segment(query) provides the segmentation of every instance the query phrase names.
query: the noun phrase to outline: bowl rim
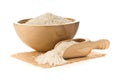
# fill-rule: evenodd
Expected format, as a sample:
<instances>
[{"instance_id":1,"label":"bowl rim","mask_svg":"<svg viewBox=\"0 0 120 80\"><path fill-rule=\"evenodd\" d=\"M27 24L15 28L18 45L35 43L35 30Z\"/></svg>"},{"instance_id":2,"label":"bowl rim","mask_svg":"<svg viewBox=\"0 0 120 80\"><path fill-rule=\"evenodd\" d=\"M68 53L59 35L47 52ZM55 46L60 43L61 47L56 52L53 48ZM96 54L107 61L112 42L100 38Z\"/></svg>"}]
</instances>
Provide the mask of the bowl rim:
<instances>
[{"instance_id":1,"label":"bowl rim","mask_svg":"<svg viewBox=\"0 0 120 80\"><path fill-rule=\"evenodd\" d=\"M32 24L24 24L26 21L31 19L33 18L25 18L27 19L22 19L12 24L14 24L26 26L62 26L72 24L76 23L80 23L80 21L78 21L72 18L66 18L64 19L69 19L74 21L68 23L62 24L54 24L42 25L38 25L34 24L36 25ZM19 22L23 22L24 20L24 23L23 24Z\"/></svg>"}]
</instances>

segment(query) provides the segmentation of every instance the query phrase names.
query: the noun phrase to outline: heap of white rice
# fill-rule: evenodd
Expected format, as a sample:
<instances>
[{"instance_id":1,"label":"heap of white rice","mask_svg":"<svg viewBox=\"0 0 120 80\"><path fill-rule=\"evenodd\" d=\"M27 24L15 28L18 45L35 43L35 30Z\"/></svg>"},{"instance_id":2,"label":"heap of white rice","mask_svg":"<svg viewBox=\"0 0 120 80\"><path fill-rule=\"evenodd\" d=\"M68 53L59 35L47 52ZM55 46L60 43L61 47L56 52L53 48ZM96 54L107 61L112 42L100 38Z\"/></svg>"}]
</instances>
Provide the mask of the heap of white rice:
<instances>
[{"instance_id":1,"label":"heap of white rice","mask_svg":"<svg viewBox=\"0 0 120 80\"><path fill-rule=\"evenodd\" d=\"M59 16L57 16L51 13L47 13L43 14L39 16L29 20L29 21L24 24L38 25L48 25L59 24L63 24L72 22L72 21Z\"/></svg>"},{"instance_id":2,"label":"heap of white rice","mask_svg":"<svg viewBox=\"0 0 120 80\"><path fill-rule=\"evenodd\" d=\"M63 55L66 49L71 46L75 44L77 44L79 43L74 41L70 41L68 42L64 41L62 42L56 47L52 50L40 55L35 58L35 61L39 64L49 64L50 66L54 66L66 63L68 61L64 60Z\"/></svg>"}]
</instances>

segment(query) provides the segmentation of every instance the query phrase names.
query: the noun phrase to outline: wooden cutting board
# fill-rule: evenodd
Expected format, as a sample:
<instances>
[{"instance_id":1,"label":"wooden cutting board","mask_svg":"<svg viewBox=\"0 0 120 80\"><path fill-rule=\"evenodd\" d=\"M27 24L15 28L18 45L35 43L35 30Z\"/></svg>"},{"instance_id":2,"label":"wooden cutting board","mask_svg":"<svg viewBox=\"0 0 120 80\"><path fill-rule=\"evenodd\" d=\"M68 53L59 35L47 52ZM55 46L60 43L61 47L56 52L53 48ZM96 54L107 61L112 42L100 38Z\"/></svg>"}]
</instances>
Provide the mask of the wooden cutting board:
<instances>
[{"instance_id":1,"label":"wooden cutting board","mask_svg":"<svg viewBox=\"0 0 120 80\"><path fill-rule=\"evenodd\" d=\"M36 66L42 67L45 68L55 67L56 66L51 66L48 64L39 64L34 60L36 56L40 55L41 54L43 53L41 52L42 53L36 51L32 51L30 52L24 52L13 54L12 57L23 61L26 62L27 62ZM95 52L91 52L88 56L84 57L79 57L70 59L66 59L67 61L67 63L61 65L57 65L60 66L72 63L82 61L91 59L105 56L105 54L103 54Z\"/></svg>"}]
</instances>

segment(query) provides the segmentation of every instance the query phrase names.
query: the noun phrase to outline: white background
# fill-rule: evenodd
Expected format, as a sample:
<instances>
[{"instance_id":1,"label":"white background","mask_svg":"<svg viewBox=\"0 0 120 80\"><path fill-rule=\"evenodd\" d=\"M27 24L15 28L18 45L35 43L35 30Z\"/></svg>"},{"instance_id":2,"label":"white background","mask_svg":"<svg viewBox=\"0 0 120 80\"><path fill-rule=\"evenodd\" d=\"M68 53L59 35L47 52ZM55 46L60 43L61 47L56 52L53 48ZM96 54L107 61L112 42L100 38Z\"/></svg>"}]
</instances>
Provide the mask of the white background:
<instances>
[{"instance_id":1,"label":"white background","mask_svg":"<svg viewBox=\"0 0 120 80\"><path fill-rule=\"evenodd\" d=\"M81 80L120 80L120 50L119 43L120 39L119 35L120 19L120 4L119 0L0 0L0 80L76 80L74 79ZM15 32L13 25L13 23L21 19L35 17L40 15L41 14L46 13L44 12L49 12L65 17L71 17L76 19L80 21L80 24L79 29L75 37L78 38L88 38L92 40L95 40L103 38L109 39L111 43L110 48L106 50L102 51L97 51L99 52L108 54L105 57L89 60L75 63L58 67L51 68L49 69L45 69L38 67L32 65L12 58L11 59L10 55L18 52L31 51L32 51L32 49L25 45L18 37Z\"/></svg>"}]
</instances>

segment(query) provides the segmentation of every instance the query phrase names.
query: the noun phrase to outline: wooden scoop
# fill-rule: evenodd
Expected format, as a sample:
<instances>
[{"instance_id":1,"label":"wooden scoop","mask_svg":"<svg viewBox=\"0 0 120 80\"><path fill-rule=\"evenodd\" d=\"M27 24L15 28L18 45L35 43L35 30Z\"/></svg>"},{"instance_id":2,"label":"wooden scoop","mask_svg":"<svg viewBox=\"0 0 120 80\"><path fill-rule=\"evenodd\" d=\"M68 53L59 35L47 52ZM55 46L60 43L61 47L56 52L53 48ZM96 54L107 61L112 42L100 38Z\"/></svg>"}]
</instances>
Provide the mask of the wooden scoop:
<instances>
[{"instance_id":1,"label":"wooden scoop","mask_svg":"<svg viewBox=\"0 0 120 80\"><path fill-rule=\"evenodd\" d=\"M89 41L81 40L80 43L79 40L80 39L76 39L74 40L73 38L73 41L79 42L78 44L73 45L66 49L63 55L64 58L69 58L80 57L87 56L92 50L93 49L107 49L108 48L110 44L109 40L105 39L101 39L96 41L91 41L87 40ZM71 40L66 40L69 41Z\"/></svg>"}]
</instances>

